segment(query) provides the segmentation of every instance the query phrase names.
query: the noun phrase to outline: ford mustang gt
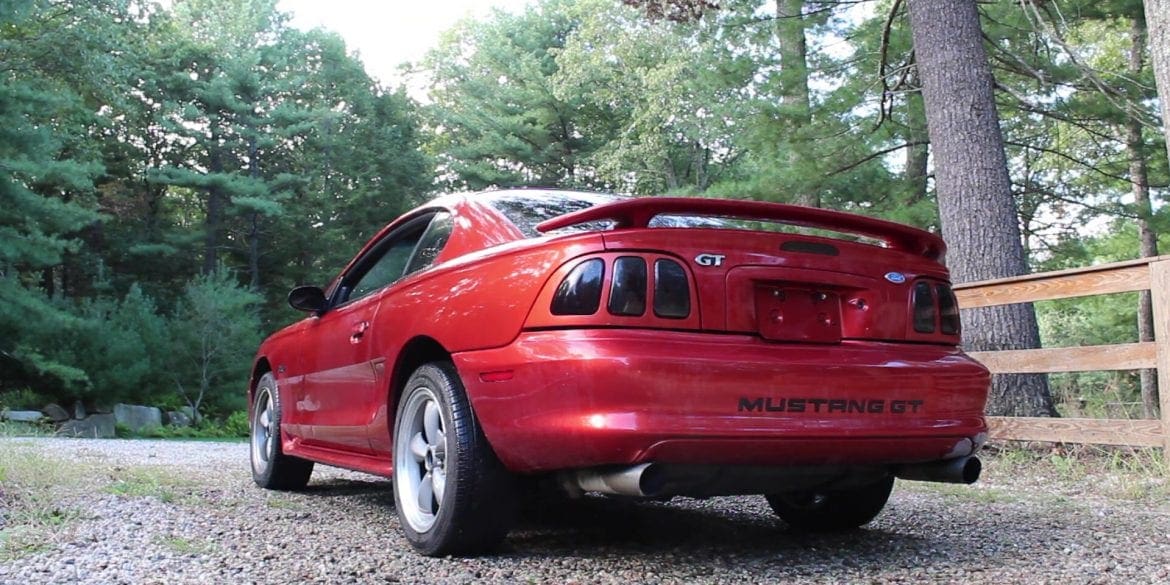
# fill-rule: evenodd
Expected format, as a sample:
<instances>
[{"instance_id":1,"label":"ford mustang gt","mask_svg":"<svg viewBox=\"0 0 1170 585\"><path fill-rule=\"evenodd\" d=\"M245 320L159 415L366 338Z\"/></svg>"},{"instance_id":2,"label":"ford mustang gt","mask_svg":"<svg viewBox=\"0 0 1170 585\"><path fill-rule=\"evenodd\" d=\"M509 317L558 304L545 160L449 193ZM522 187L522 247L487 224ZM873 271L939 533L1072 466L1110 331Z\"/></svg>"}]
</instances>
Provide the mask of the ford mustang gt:
<instances>
[{"instance_id":1,"label":"ford mustang gt","mask_svg":"<svg viewBox=\"0 0 1170 585\"><path fill-rule=\"evenodd\" d=\"M622 198L566 191L506 190L440 197L396 219L370 240L328 286L294 288L288 302L309 316L264 340L255 359L250 383L251 463L255 483L271 490L304 488L316 462L392 478L397 512L408 541L424 555L465 554L488 550L504 538L516 513L519 492L537 478L574 496L587 493L656 498L763 493L777 516L797 530L842 530L866 524L884 508L896 478L971 484L981 473L975 453L986 441L987 370L960 351L960 313L942 260L946 246L932 233L881 220L829 210L751 201L692 198Z\"/></svg>"}]
</instances>

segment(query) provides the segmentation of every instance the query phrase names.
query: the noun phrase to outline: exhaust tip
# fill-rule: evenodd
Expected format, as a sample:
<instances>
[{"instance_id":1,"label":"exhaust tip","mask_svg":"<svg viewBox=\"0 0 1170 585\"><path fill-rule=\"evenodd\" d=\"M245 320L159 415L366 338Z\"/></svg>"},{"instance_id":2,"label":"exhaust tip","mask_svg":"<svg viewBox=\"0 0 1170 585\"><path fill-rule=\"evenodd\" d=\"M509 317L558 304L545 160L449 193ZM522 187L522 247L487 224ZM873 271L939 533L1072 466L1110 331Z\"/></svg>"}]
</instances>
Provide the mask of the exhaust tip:
<instances>
[{"instance_id":1,"label":"exhaust tip","mask_svg":"<svg viewBox=\"0 0 1170 585\"><path fill-rule=\"evenodd\" d=\"M982 462L974 456L952 459L922 464L906 465L899 467L894 470L896 477L907 480L949 483L970 484L974 483L979 479L982 469Z\"/></svg>"},{"instance_id":2,"label":"exhaust tip","mask_svg":"<svg viewBox=\"0 0 1170 585\"><path fill-rule=\"evenodd\" d=\"M638 480L638 485L642 496L655 497L661 495L665 491L667 480L661 466L654 464L650 464L642 470L641 475Z\"/></svg>"},{"instance_id":3,"label":"exhaust tip","mask_svg":"<svg viewBox=\"0 0 1170 585\"><path fill-rule=\"evenodd\" d=\"M972 456L967 458L962 467L960 474L962 483L969 484L975 483L981 477L982 465L981 461L978 457Z\"/></svg>"}]
</instances>

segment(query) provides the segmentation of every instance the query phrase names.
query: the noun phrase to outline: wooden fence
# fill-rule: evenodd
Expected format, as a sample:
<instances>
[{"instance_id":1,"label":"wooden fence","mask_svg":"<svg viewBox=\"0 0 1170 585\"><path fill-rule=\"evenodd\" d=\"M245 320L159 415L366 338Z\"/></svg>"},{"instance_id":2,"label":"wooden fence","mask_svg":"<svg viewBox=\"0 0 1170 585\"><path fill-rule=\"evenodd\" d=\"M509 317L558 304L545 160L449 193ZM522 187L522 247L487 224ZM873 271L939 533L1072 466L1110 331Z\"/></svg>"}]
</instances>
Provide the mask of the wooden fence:
<instances>
[{"instance_id":1,"label":"wooden fence","mask_svg":"<svg viewBox=\"0 0 1170 585\"><path fill-rule=\"evenodd\" d=\"M972 356L983 363L994 373L1044 373L1115 370L1156 369L1159 388L1161 420L989 417L992 439L1026 440L1149 447L1163 447L1166 460L1170 464L1170 255L1097 266L955 285L955 292L962 309L1146 290L1152 291L1156 341L1095 346L979 352L971 352Z\"/></svg>"}]
</instances>

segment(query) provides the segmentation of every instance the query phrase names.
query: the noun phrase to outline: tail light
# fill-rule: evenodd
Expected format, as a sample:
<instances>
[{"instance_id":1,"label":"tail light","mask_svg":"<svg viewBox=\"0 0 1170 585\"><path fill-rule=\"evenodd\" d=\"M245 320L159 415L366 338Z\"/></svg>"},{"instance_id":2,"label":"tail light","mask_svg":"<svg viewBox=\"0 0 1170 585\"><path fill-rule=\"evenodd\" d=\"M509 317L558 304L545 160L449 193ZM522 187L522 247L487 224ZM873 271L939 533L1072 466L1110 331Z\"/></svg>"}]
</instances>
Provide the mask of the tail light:
<instances>
[{"instance_id":1,"label":"tail light","mask_svg":"<svg viewBox=\"0 0 1170 585\"><path fill-rule=\"evenodd\" d=\"M936 307L932 285L927 282L921 281L915 284L913 292L913 329L919 333L934 333L936 329Z\"/></svg>"},{"instance_id":2,"label":"tail light","mask_svg":"<svg viewBox=\"0 0 1170 585\"><path fill-rule=\"evenodd\" d=\"M690 289L685 269L678 263L669 259L658 259L655 264L654 313L660 317L676 319L686 318L690 313Z\"/></svg>"},{"instance_id":3,"label":"tail light","mask_svg":"<svg viewBox=\"0 0 1170 585\"><path fill-rule=\"evenodd\" d=\"M943 334L954 335L958 335L961 330L959 309L957 300L951 287L945 284L938 284L936 288L938 300L940 319L940 329Z\"/></svg>"},{"instance_id":4,"label":"tail light","mask_svg":"<svg viewBox=\"0 0 1170 585\"><path fill-rule=\"evenodd\" d=\"M550 309L553 315L591 315L597 312L600 305L602 286L605 270L605 262L599 258L593 258L580 263L562 280L556 290Z\"/></svg>"},{"instance_id":5,"label":"tail light","mask_svg":"<svg viewBox=\"0 0 1170 585\"><path fill-rule=\"evenodd\" d=\"M645 313L647 293L647 267L646 262L642 257L627 256L617 258L614 263L613 275L607 307L610 314L625 316L640 316Z\"/></svg>"},{"instance_id":6,"label":"tail light","mask_svg":"<svg viewBox=\"0 0 1170 585\"><path fill-rule=\"evenodd\" d=\"M662 253L647 252L631 253L598 253L569 263L557 270L538 299L526 324L528 328L591 327L619 327L700 329L700 319L692 299L695 295L694 283L688 269L680 262Z\"/></svg>"},{"instance_id":7,"label":"tail light","mask_svg":"<svg viewBox=\"0 0 1170 585\"><path fill-rule=\"evenodd\" d=\"M919 334L953 336L959 335L961 329L959 307L954 292L948 284L922 280L915 283L912 293L911 305L913 331Z\"/></svg>"}]
</instances>

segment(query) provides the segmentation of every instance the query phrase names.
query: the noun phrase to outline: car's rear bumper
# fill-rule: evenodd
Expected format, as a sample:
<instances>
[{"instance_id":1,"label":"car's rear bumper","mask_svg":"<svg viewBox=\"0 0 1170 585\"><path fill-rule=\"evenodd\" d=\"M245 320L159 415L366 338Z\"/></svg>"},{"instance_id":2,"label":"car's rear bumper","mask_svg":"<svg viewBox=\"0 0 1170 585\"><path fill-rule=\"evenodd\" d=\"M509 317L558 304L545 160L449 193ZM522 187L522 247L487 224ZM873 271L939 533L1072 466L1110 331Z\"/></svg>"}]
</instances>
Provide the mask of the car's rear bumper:
<instances>
[{"instance_id":1,"label":"car's rear bumper","mask_svg":"<svg viewBox=\"0 0 1170 585\"><path fill-rule=\"evenodd\" d=\"M714 465L876 465L931 461L953 456L956 447L971 439L981 443L987 428L983 413L990 378L986 369L954 348L933 345L847 341L833 345L768 343L752 336L660 331L599 329L526 332L507 347L456 354L454 358L482 428L504 464L514 471L529 472L648 462Z\"/></svg>"}]
</instances>

